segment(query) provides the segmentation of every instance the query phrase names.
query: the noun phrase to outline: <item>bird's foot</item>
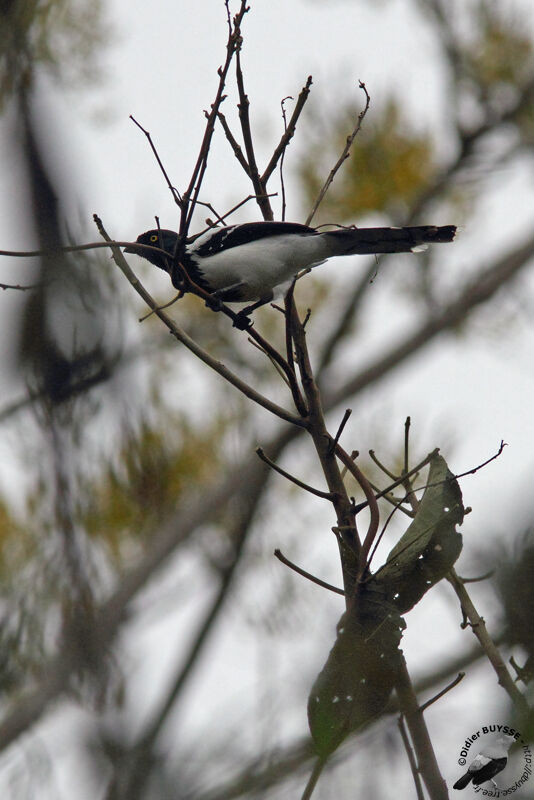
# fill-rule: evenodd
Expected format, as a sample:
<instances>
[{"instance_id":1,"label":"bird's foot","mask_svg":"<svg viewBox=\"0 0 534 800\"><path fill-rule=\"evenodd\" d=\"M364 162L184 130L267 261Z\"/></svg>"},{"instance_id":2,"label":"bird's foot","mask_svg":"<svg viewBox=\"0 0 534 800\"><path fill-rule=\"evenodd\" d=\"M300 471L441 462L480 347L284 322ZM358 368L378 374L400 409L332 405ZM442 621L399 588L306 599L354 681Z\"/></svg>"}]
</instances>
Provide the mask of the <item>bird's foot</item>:
<instances>
[{"instance_id":1,"label":"bird's foot","mask_svg":"<svg viewBox=\"0 0 534 800\"><path fill-rule=\"evenodd\" d=\"M236 314L233 322L233 326L239 330L246 330L252 326L252 321L248 315L243 311Z\"/></svg>"},{"instance_id":2,"label":"bird's foot","mask_svg":"<svg viewBox=\"0 0 534 800\"><path fill-rule=\"evenodd\" d=\"M223 301L214 293L205 298L205 303L208 308L215 312L221 311L223 306Z\"/></svg>"}]
</instances>

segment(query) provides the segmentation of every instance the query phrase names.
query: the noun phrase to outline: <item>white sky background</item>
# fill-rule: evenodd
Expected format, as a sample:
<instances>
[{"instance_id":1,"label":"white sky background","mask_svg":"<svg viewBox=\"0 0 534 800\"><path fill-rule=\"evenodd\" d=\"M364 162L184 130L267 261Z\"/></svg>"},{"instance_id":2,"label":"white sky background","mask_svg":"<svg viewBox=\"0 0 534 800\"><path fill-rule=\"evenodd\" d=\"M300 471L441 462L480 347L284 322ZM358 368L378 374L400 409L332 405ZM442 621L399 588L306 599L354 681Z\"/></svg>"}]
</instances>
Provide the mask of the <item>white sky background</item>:
<instances>
[{"instance_id":1,"label":"white sky background","mask_svg":"<svg viewBox=\"0 0 534 800\"><path fill-rule=\"evenodd\" d=\"M60 124L56 129L58 158L80 189L72 204L87 222L87 240L97 240L90 215L96 211L113 237L126 240L151 227L156 213L163 227L176 227L178 214L143 135L127 117L132 113L151 133L174 185L183 189L195 161L204 124L203 110L211 104L217 83L216 68L223 62L227 27L222 0L156 0L148 4L115 0L107 4L113 43L103 57L103 82L92 89L55 95L49 104ZM532 493L534 380L532 312L523 276L503 305L501 316L484 310L470 326L470 337L446 337L357 402L345 436L362 451L374 446L373 436L379 429L383 441L400 442L405 416L412 415L415 442L421 455L440 445L453 470L460 471L473 467L495 452L502 438L510 444L498 461L462 483L465 502L475 509L463 525L464 547L459 573L476 569L476 553L491 536L505 536L527 512ZM295 98L311 72L315 102L326 96L326 108L351 95L362 101L356 80L364 79L372 99L370 116L390 92L401 92L406 105L423 128L446 125L447 109L443 104L446 77L440 68L431 31L407 2L373 3L251 0L252 9L245 19L243 60L253 123L257 129L260 165L268 157L281 132L280 99L291 93ZM477 264L482 242L488 258L529 232L534 218L533 163L525 161L524 170L513 165L485 178L487 194L460 240L443 255L443 268L458 276ZM269 648L245 622L249 612L245 585L238 595L228 629L218 635L229 647L210 645L208 652L218 654L217 677L205 666L205 682L199 676L190 701L200 736L205 719L199 708L231 706L225 695L235 693L240 707L259 703L257 687ZM451 591L440 586L409 617L403 648L416 675L470 636L458 631L459 611L449 603ZM318 629L272 656L271 669L285 684L276 708L283 713L283 697L300 687L304 701L310 678L323 664L316 660L317 638L324 637L324 654L331 646L340 603L296 577L297 590L318 606ZM458 689L446 709L437 707L428 715L432 733L437 735L446 778L457 777L451 749L480 724L480 694L473 686L498 688L488 666ZM137 703L146 709L157 692L165 658L162 645L184 620L172 613L161 623L144 628L145 652L136 637L131 662L139 692ZM220 133L214 143L204 194L223 211L249 192L229 147ZM11 201L17 166L7 159L6 143L0 143L4 168L0 223L1 248L27 248L27 233L18 227L19 210ZM287 218L300 221L304 215L290 174L300 147L298 130L286 158ZM396 283L382 288L378 307L393 330L405 322L395 303ZM256 549L269 559L273 546L283 546L270 525L261 524ZM385 321L370 321L369 346L377 352L389 336ZM273 719L284 732L306 731L305 707L299 720ZM0 262L1 281L23 280L21 262L8 266ZM16 319L17 305L12 300L12 310L0 319L0 341L7 342L9 328ZM320 269L334 281L345 270L359 268L337 260ZM274 564L264 575L266 593L270 576L276 581L281 566ZM239 219L259 219L252 202ZM151 285L166 292L165 276L157 275ZM232 88L224 110L229 117L235 96ZM334 560L331 573L324 578L339 581ZM242 626L242 640L236 645L235 626ZM169 669L174 669L176 654L168 651ZM484 605L484 614L491 627L491 606ZM360 354L348 354L353 363L362 363ZM70 774L66 768L59 779L67 784ZM6 482L10 467L0 464ZM65 767L71 762L65 742ZM265 743L252 740L251 751ZM336 558L332 540L326 544ZM324 554L316 560L325 568ZM300 124L308 125L305 111Z\"/></svg>"}]
</instances>

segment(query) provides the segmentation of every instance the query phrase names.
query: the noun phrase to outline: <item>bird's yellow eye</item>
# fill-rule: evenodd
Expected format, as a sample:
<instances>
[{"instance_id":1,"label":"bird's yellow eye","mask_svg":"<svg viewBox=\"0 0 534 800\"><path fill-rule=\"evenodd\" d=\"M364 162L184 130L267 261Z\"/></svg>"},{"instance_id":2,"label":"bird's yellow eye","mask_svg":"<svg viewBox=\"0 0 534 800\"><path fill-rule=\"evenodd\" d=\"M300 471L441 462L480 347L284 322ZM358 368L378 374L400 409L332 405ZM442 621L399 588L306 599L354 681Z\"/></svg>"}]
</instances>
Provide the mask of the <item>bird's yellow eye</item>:
<instances>
[{"instance_id":1,"label":"bird's yellow eye","mask_svg":"<svg viewBox=\"0 0 534 800\"><path fill-rule=\"evenodd\" d=\"M154 243L157 243L158 241L158 237L157 235L153 235L150 237L150 241Z\"/></svg>"}]
</instances>

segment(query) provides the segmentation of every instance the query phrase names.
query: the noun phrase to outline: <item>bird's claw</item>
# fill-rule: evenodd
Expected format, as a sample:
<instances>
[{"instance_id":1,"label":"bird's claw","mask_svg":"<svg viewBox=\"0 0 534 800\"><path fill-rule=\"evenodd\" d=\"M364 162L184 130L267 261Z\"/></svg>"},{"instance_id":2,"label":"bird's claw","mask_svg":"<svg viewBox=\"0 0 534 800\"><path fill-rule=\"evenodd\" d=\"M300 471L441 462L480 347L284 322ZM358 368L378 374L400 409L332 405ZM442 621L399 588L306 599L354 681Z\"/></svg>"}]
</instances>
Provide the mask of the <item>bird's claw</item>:
<instances>
[{"instance_id":1,"label":"bird's claw","mask_svg":"<svg viewBox=\"0 0 534 800\"><path fill-rule=\"evenodd\" d=\"M252 320L247 315L240 311L235 317L233 322L233 326L239 330L246 330L252 326Z\"/></svg>"},{"instance_id":2,"label":"bird's claw","mask_svg":"<svg viewBox=\"0 0 534 800\"><path fill-rule=\"evenodd\" d=\"M205 299L205 303L208 308L215 312L218 312L222 310L223 304L222 300L215 294L211 294L210 296Z\"/></svg>"}]
</instances>

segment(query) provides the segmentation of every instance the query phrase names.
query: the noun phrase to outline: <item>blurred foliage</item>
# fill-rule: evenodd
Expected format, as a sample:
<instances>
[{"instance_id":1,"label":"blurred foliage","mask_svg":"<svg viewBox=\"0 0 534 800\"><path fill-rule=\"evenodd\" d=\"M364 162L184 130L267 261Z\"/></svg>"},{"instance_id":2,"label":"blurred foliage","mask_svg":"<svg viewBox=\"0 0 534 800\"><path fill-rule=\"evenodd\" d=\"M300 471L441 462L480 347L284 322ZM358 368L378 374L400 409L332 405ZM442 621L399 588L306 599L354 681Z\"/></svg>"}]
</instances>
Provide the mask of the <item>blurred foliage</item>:
<instances>
[{"instance_id":1,"label":"blurred foliage","mask_svg":"<svg viewBox=\"0 0 534 800\"><path fill-rule=\"evenodd\" d=\"M0 110L5 101L14 93L32 88L37 71L41 70L64 85L73 86L94 81L98 74L96 58L111 35L103 19L103 1L98 0L88 3L83 0L0 0Z\"/></svg>"},{"instance_id":2,"label":"blurred foliage","mask_svg":"<svg viewBox=\"0 0 534 800\"><path fill-rule=\"evenodd\" d=\"M373 113L365 121L352 152L336 178L320 209L321 221L352 222L367 213L376 211L394 215L408 208L428 185L437 171L434 148L431 137L417 129L403 111L399 102L391 97L380 110L373 109ZM332 120L329 134L311 143L299 168L299 177L305 194L310 204L317 195L331 166L343 148L346 137L354 125L357 114L354 109L344 109Z\"/></svg>"},{"instance_id":3,"label":"blurred foliage","mask_svg":"<svg viewBox=\"0 0 534 800\"><path fill-rule=\"evenodd\" d=\"M439 23L435 33L445 42L450 71L450 117L460 119L463 130L468 131L487 120L488 130L499 125L499 115L506 117L514 103L518 103L517 111L506 123L516 123L526 145L534 142L534 117L532 95L534 76L534 45L530 32L530 23L519 6L504 8L502 4L486 0L464 6L443 4L437 0L425 0L419 5ZM424 128L402 104L398 95L378 104L372 96L372 109L365 119L348 158L337 175L320 210L321 222L353 223L366 214L378 212L397 220L404 218L440 177L443 166L438 157L435 136L442 137L442 131L432 132ZM311 205L330 170L344 147L346 138L353 128L359 112L351 102L327 115L328 123L324 121L324 102L320 119L316 119L312 128L320 133L308 142L298 172L307 205ZM453 183L447 187L448 199L457 210L468 209L473 198L472 185ZM473 103L479 108L475 114Z\"/></svg>"},{"instance_id":4,"label":"blurred foliage","mask_svg":"<svg viewBox=\"0 0 534 800\"><path fill-rule=\"evenodd\" d=\"M206 485L218 473L222 466L219 448L226 424L224 418L215 417L211 424L197 430L179 414L160 409L156 423L151 424L146 420L124 434L122 443L113 459L100 469L98 477L84 486L80 494L83 499L79 521L90 536L104 542L113 556L120 561L124 546L132 541L143 537L175 508L184 492L197 492L199 486Z\"/></svg>"},{"instance_id":5,"label":"blurred foliage","mask_svg":"<svg viewBox=\"0 0 534 800\"><path fill-rule=\"evenodd\" d=\"M532 75L534 64L533 42L528 33L529 29L528 20L523 19L519 10L507 5L506 10L495 3L482 0L472 10L472 34L460 51L466 73L474 82L484 97L506 84L516 89L524 84Z\"/></svg>"}]
</instances>

